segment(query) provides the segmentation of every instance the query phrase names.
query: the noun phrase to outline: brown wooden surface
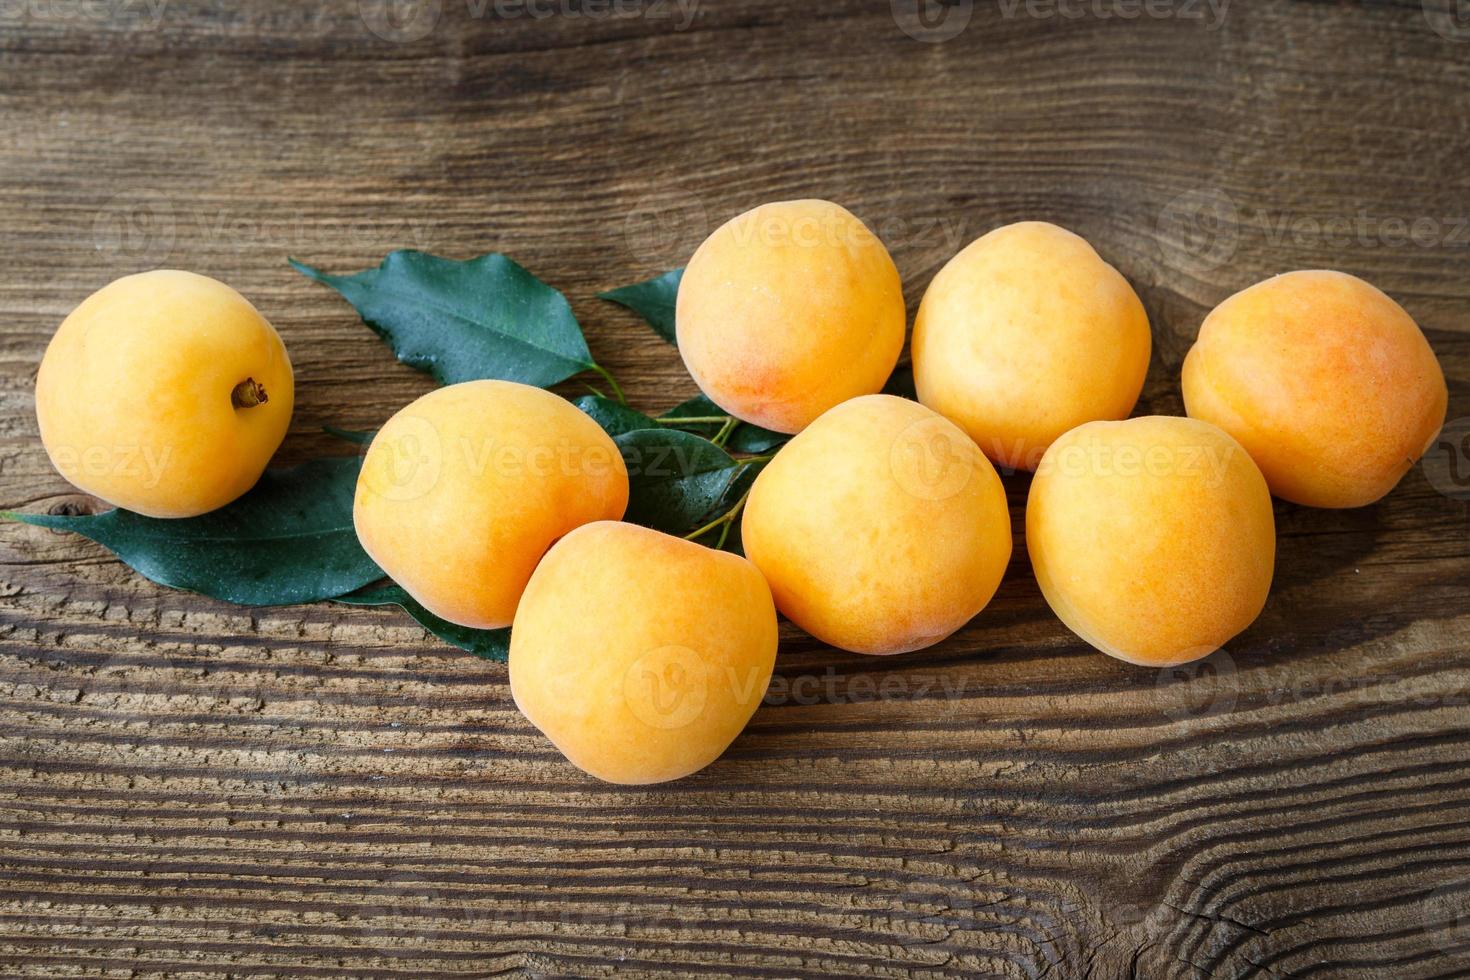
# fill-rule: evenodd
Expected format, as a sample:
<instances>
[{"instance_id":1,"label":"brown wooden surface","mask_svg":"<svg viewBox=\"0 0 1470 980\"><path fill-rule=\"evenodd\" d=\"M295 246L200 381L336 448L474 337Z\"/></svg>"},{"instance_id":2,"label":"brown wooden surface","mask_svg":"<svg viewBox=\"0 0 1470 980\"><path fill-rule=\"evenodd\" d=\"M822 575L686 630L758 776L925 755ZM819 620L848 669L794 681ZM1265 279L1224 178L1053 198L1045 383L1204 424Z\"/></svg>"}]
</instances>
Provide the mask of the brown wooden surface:
<instances>
[{"instance_id":1,"label":"brown wooden surface","mask_svg":"<svg viewBox=\"0 0 1470 980\"><path fill-rule=\"evenodd\" d=\"M151 586L87 541L18 525L0 525L0 976L395 977L571 976L1444 977L1470 973L1470 518L1445 477L1417 468L1381 505L1345 513L1279 506L1279 580L1262 619L1207 670L1177 678L1122 665L1084 648L1040 599L1021 545L996 602L961 635L933 650L883 662L830 652L788 628L769 701L725 758L687 782L637 791L600 785L573 770L514 710L503 669L437 644L395 612L331 607L244 610ZM56 477L39 446L33 412L33 374L52 329L83 296L118 275L166 264L221 277L249 295L285 335L298 371L298 407L285 459L336 450L320 426L372 427L431 384L395 361L334 295L288 270L287 253L336 271L361 269L399 245L460 257L502 249L569 294L601 359L643 408L662 409L694 393L675 352L594 293L676 266L716 223L758 202L807 195L839 200L883 232L904 275L910 307L955 248L1001 222L1052 219L1086 236L1137 285L1153 320L1157 349L1141 411L1178 413L1177 369L1204 312L1235 289L1291 267L1335 267L1365 276L1399 299L1424 326L1450 377L1450 419L1470 416L1470 25L1450 18L1455 2L1232 3L1223 18L1185 1L1133 20L986 3L947 41L909 38L883 2L704 2L688 28L677 8L539 18L448 0L425 38L393 44L366 30L356 2L145 5L117 0L0 0L0 507L90 506ZM1008 479L1018 531L1027 480ZM1345 238L1311 222L1351 222Z\"/></svg>"}]
</instances>

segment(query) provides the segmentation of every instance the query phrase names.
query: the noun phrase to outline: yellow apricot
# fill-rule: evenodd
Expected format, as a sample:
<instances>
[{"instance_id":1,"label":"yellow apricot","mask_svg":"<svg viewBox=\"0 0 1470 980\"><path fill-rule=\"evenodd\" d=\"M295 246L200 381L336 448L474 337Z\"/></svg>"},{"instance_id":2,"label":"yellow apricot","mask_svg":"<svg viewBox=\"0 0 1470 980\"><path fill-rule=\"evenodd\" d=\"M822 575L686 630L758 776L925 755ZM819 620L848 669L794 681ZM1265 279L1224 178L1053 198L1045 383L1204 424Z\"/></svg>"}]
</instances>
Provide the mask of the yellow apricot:
<instances>
[{"instance_id":1,"label":"yellow apricot","mask_svg":"<svg viewBox=\"0 0 1470 980\"><path fill-rule=\"evenodd\" d=\"M1140 396L1151 352L1151 337L1146 311L1127 281L1081 237L1049 223L1025 222L996 229L967 246L937 274L923 297L914 327L912 357L918 400L960 425L994 462L1013 469L1033 470L1047 447L1065 432L1087 421L1126 419Z\"/></svg>"},{"instance_id":2,"label":"yellow apricot","mask_svg":"<svg viewBox=\"0 0 1470 980\"><path fill-rule=\"evenodd\" d=\"M904 340L906 317L899 273L883 244L861 221L840 206L818 199L764 204L733 219L715 231L696 251L683 275L677 298L676 323L678 345L688 370L705 395L734 417L783 433L798 432L828 408L853 397L880 391L895 367Z\"/></svg>"},{"instance_id":3,"label":"yellow apricot","mask_svg":"<svg viewBox=\"0 0 1470 980\"><path fill-rule=\"evenodd\" d=\"M61 324L46 350L36 382L36 411L43 444L57 470L73 485L114 505L154 518L194 517L228 504L253 486L286 433L292 413L294 395L292 366L277 332L243 296L222 282L184 271L158 270L120 278L86 298Z\"/></svg>"},{"instance_id":4,"label":"yellow apricot","mask_svg":"<svg viewBox=\"0 0 1470 980\"><path fill-rule=\"evenodd\" d=\"M1031 487L1026 514L1026 542L1038 585L1057 616L1086 642L1110 656L1139 665L1170 666L1206 657L1254 622L1265 604L1274 570L1275 534L1271 499L1264 478L1244 448L1218 427L1192 419L1152 416L1117 422L1093 422L1076 428L1052 444L1041 461Z\"/></svg>"},{"instance_id":5,"label":"yellow apricot","mask_svg":"<svg viewBox=\"0 0 1470 980\"><path fill-rule=\"evenodd\" d=\"M375 436L365 456L354 499L354 521L362 547L393 579L431 612L452 622L475 628L501 628L511 624L521 594L542 555L560 537L584 523L622 517L630 490L625 464L615 443L590 417L552 393L522 384L489 380L462 383L432 391L399 411Z\"/></svg>"},{"instance_id":6,"label":"yellow apricot","mask_svg":"<svg viewBox=\"0 0 1470 980\"><path fill-rule=\"evenodd\" d=\"M600 521L572 531L547 553L527 585L512 631L509 664L511 691L520 710L573 764L599 779L620 784L648 784L683 778L714 762L741 732L764 697L773 670L777 645L777 621L769 589L758 570L745 559L642 527Z\"/></svg>"},{"instance_id":7,"label":"yellow apricot","mask_svg":"<svg viewBox=\"0 0 1470 980\"><path fill-rule=\"evenodd\" d=\"M850 400L828 411L785 446L755 480L743 515L742 534L746 553L768 579L779 610L812 636L843 649L873 655L898 654L934 645L962 627L989 603L1005 572L1013 546L1005 491L992 465L960 428L918 403L884 394Z\"/></svg>"},{"instance_id":8,"label":"yellow apricot","mask_svg":"<svg viewBox=\"0 0 1470 980\"><path fill-rule=\"evenodd\" d=\"M1251 453L1275 495L1309 507L1346 508L1371 504L1387 494L1435 441L1446 414L1447 390L1442 369L1418 325L1396 302L1362 279L1333 271L1302 271L1276 276L1230 297L1208 316L1183 365L1182 384L1188 414L1223 427Z\"/></svg>"}]
</instances>

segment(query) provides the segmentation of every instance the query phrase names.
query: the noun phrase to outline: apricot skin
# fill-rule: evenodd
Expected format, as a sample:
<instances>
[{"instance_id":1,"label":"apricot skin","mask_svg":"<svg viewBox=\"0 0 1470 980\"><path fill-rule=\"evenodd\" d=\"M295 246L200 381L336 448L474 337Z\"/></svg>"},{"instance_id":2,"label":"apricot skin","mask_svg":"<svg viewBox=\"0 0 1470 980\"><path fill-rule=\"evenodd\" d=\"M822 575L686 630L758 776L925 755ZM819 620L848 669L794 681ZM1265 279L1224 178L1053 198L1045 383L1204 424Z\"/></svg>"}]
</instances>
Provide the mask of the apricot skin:
<instances>
[{"instance_id":1,"label":"apricot skin","mask_svg":"<svg viewBox=\"0 0 1470 980\"><path fill-rule=\"evenodd\" d=\"M663 782L693 774L716 760L743 729L765 695L774 666L778 625L768 586L756 568L743 558L629 524L599 521L571 532L548 552L527 586L512 632L509 667L512 694L521 711L575 766L604 781L633 785Z\"/></svg>"},{"instance_id":2,"label":"apricot skin","mask_svg":"<svg viewBox=\"0 0 1470 980\"><path fill-rule=\"evenodd\" d=\"M894 369L904 341L906 316L899 273L885 247L857 218L836 204L817 199L771 203L741 214L715 231L697 250L684 272L677 299L676 322L678 345L690 373L705 395L734 417L783 433L797 433L825 410L850 398L880 391Z\"/></svg>"},{"instance_id":3,"label":"apricot skin","mask_svg":"<svg viewBox=\"0 0 1470 980\"><path fill-rule=\"evenodd\" d=\"M294 391L291 364L278 333L244 297L222 282L184 271L158 270L120 278L87 298L62 323L47 348L36 382L36 409L42 441L57 470L73 485L114 505L151 517L174 518L197 516L228 504L253 487L286 433L292 414ZM234 388L250 379L265 391L265 402L240 408L231 401Z\"/></svg>"},{"instance_id":4,"label":"apricot skin","mask_svg":"<svg viewBox=\"0 0 1470 980\"><path fill-rule=\"evenodd\" d=\"M568 531L592 521L621 518L627 505L629 489L625 464L610 437L588 416L563 399L537 388L505 381L474 381L435 390L402 409L377 433L365 457L354 501L354 521L362 547L388 574L432 613L463 626L490 629L510 626L523 589L546 549Z\"/></svg>"},{"instance_id":5,"label":"apricot skin","mask_svg":"<svg viewBox=\"0 0 1470 980\"><path fill-rule=\"evenodd\" d=\"M1053 224L1026 222L1000 228L971 243L940 270L925 293L914 325L912 356L918 400L959 424L995 463L1016 470L1033 470L1049 445L1067 431L1087 421L1126 419L1140 396L1150 357L1151 337L1146 311L1127 281L1082 238Z\"/></svg>"},{"instance_id":6,"label":"apricot skin","mask_svg":"<svg viewBox=\"0 0 1470 980\"><path fill-rule=\"evenodd\" d=\"M1447 390L1443 372L1423 333L1406 311L1378 289L1355 277L1331 271L1302 271L1271 278L1225 300L1205 321L1182 369L1183 394L1189 415L1219 425L1245 446L1262 470L1274 494L1295 503L1324 508L1351 508L1373 503L1385 496L1433 443L1446 417Z\"/></svg>"},{"instance_id":7,"label":"apricot skin","mask_svg":"<svg viewBox=\"0 0 1470 980\"><path fill-rule=\"evenodd\" d=\"M1031 486L1026 515L1026 542L1038 584L1052 608L1068 627L1100 651L1132 664L1169 667L1208 656L1251 624L1263 609L1274 571L1275 535L1271 498L1264 479L1244 448L1217 427L1194 419L1157 417L1084 424L1056 441L1044 456Z\"/></svg>"},{"instance_id":8,"label":"apricot skin","mask_svg":"<svg viewBox=\"0 0 1470 980\"><path fill-rule=\"evenodd\" d=\"M782 449L754 483L743 517L742 532L746 553L768 578L780 612L816 638L845 650L874 655L898 654L934 645L962 627L988 604L1004 575L1013 547L1005 492L992 465L960 429L920 404L884 394L854 399L828 411Z\"/></svg>"}]
</instances>

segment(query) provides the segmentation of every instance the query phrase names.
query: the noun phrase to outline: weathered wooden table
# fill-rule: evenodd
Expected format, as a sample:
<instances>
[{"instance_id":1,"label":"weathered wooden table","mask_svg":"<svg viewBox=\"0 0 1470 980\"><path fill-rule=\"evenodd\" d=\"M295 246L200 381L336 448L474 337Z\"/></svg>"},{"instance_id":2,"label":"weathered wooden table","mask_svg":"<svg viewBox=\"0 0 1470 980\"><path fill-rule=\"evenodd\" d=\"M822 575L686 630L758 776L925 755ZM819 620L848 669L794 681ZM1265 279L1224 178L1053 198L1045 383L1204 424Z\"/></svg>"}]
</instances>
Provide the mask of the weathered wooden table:
<instances>
[{"instance_id":1,"label":"weathered wooden table","mask_svg":"<svg viewBox=\"0 0 1470 980\"><path fill-rule=\"evenodd\" d=\"M118 275L161 265L188 268L229 281L258 303L290 345L298 373L298 407L286 461L343 450L321 425L369 428L432 385L396 362L335 296L290 271L288 253L338 272L407 245L459 258L500 249L569 293L596 355L620 378L636 405L664 409L693 393L678 356L626 313L594 294L678 265L717 223L760 201L821 195L849 206L884 235L905 278L911 310L934 272L962 243L1023 217L1057 221L1087 236L1144 296L1157 350L1140 412L1181 412L1176 375L1204 312L1233 291L1273 272L1334 266L1369 278L1404 303L1442 357L1451 388L1449 437L1380 505L1346 513L1278 505L1280 559L1273 597L1260 622L1201 670L1157 674L1088 651L1052 617L1029 572L1019 528L1027 480L1008 477L1017 557L994 605L941 647L889 661L837 654L789 629L767 703L724 759L689 781L640 791L598 785L566 764L514 709L503 669L432 641L397 612L326 605L249 611L150 585L84 539L8 523L0 527L0 976L352 977L419 979L493 974L1008 977L1470 976L1470 26L1453 1L910 3L444 0L388 10L381 1L0 0L0 507L98 506L67 487L50 468L36 434L33 373L55 324L85 295Z\"/></svg>"}]
</instances>

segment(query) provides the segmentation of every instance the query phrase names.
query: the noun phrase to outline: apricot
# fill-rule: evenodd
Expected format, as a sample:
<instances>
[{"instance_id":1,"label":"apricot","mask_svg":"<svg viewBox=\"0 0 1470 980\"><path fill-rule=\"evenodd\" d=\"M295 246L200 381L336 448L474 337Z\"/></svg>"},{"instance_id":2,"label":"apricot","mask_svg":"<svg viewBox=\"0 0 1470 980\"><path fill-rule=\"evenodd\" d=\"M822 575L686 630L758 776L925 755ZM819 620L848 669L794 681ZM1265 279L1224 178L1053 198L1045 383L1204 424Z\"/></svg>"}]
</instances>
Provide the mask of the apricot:
<instances>
[{"instance_id":1,"label":"apricot","mask_svg":"<svg viewBox=\"0 0 1470 980\"><path fill-rule=\"evenodd\" d=\"M1296 503L1325 508L1348 508L1371 504L1386 495L1434 442L1446 416L1447 390L1443 372L1422 331L1405 310L1378 289L1356 277L1332 271L1302 271L1281 275L1257 284L1229 298L1209 315L1183 365L1182 383L1187 414L1223 427L1251 453L1275 495Z\"/></svg>"},{"instance_id":2,"label":"apricot","mask_svg":"<svg viewBox=\"0 0 1470 980\"><path fill-rule=\"evenodd\" d=\"M1014 470L1033 470L1046 449L1062 434L1084 422L1127 418L1139 398L1150 358L1151 338L1146 311L1127 281L1082 238L1053 224L1025 222L996 229L970 244L941 269L925 293L915 323L911 348L918 400L960 425L993 461Z\"/></svg>"},{"instance_id":3,"label":"apricot","mask_svg":"<svg viewBox=\"0 0 1470 980\"><path fill-rule=\"evenodd\" d=\"M906 316L898 270L880 240L857 218L838 205L820 199L771 203L741 214L715 231L697 250L683 273L676 304L676 339L687 368L703 393L733 417L783 433L797 433L824 411L850 398L880 391L894 369L904 341Z\"/></svg>"},{"instance_id":4,"label":"apricot","mask_svg":"<svg viewBox=\"0 0 1470 980\"><path fill-rule=\"evenodd\" d=\"M1264 607L1274 570L1275 533L1271 499L1264 478L1244 448L1218 427L1193 419L1151 416L1119 422L1094 422L1078 427L1054 442L1042 459L1031 487L1026 512L1026 543L1037 581L1052 609L1069 628L1097 650L1135 665L1172 666L1208 656L1252 623Z\"/></svg>"},{"instance_id":5,"label":"apricot","mask_svg":"<svg viewBox=\"0 0 1470 980\"><path fill-rule=\"evenodd\" d=\"M287 431L293 410L293 373L285 347L273 327L242 295L219 281L184 271L158 270L120 278L89 296L61 324L45 352L36 382L36 411L43 444L58 472L77 488L122 508L154 518L194 517L228 504L253 487Z\"/></svg>"},{"instance_id":6,"label":"apricot","mask_svg":"<svg viewBox=\"0 0 1470 980\"><path fill-rule=\"evenodd\" d=\"M588 522L622 517L629 497L627 469L616 445L597 423L570 403L546 391L518 383L486 380L463 383L435 390L403 408L375 435L364 460L354 500L354 522L363 549L400 585L435 615L468 627L492 629L511 625L520 596L543 553L561 536Z\"/></svg>"},{"instance_id":7,"label":"apricot","mask_svg":"<svg viewBox=\"0 0 1470 980\"><path fill-rule=\"evenodd\" d=\"M743 729L764 697L775 663L778 625L769 588L757 569L743 558L631 524L598 521L570 532L547 553L526 587L512 632L508 670L512 693L520 710L575 766L604 781L625 784L657 783L689 776L717 759Z\"/></svg>"},{"instance_id":8,"label":"apricot","mask_svg":"<svg viewBox=\"0 0 1470 980\"><path fill-rule=\"evenodd\" d=\"M991 463L958 427L918 403L884 394L853 399L828 411L785 446L755 480L741 521L745 552L768 579L779 610L814 637L845 650L874 655L898 654L929 646L956 632L987 605L1000 583L1013 549L1005 491Z\"/></svg>"}]
</instances>

